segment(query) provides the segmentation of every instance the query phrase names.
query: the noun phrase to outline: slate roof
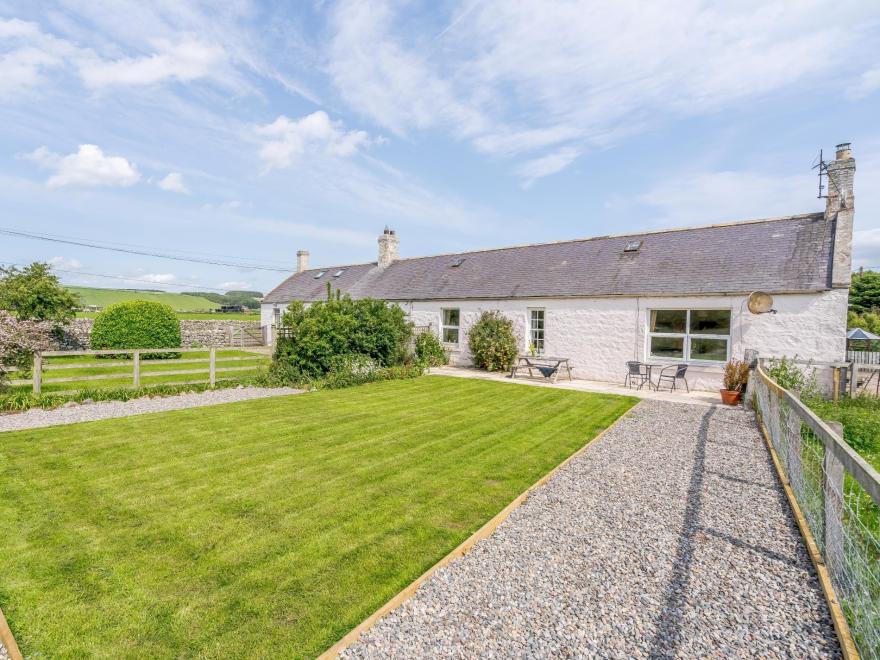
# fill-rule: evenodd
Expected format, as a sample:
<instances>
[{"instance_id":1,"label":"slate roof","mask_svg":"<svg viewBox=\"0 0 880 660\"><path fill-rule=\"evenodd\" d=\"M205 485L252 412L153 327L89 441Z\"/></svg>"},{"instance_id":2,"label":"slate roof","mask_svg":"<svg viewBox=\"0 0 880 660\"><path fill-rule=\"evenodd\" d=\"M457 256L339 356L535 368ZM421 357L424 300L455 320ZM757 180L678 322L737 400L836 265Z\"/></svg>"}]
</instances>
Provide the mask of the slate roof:
<instances>
[{"instance_id":1,"label":"slate roof","mask_svg":"<svg viewBox=\"0 0 880 660\"><path fill-rule=\"evenodd\" d=\"M355 298L371 297L393 301L656 295L687 295L743 293L761 289L771 293L816 291L830 289L834 223L821 213L710 226L584 239L397 260L381 272L374 263L313 269L292 275L264 297L264 302L281 303L322 300L326 298L326 282ZM628 243L642 241L636 252L624 252ZM345 270L339 277L332 277L340 268ZM314 278L320 270L326 271L322 278Z\"/></svg>"}]
</instances>

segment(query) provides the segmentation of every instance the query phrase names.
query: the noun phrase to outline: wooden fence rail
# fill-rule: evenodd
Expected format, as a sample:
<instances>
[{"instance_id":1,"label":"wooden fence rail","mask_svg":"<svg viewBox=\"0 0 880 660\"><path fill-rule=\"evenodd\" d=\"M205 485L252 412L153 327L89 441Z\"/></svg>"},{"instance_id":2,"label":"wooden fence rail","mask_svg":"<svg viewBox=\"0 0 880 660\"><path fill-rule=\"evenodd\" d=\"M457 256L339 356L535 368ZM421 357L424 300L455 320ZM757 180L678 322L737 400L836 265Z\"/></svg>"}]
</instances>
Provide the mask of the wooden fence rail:
<instances>
[{"instance_id":1,"label":"wooden fence rail","mask_svg":"<svg viewBox=\"0 0 880 660\"><path fill-rule=\"evenodd\" d=\"M210 386L214 387L219 376L231 373L254 370L258 365L228 366L224 363L261 360L261 356L256 353L252 356L217 356L217 348L200 348L131 349L55 351L38 352L34 354L31 380L15 380L10 383L16 385L31 384L33 393L40 394L44 385L57 383L94 382L130 378L132 387L141 386L142 377L155 377L205 375ZM168 370L142 371L144 355L206 353L208 357L190 358L169 357L157 359L151 363L171 366L192 365L196 368ZM46 358L75 356L117 356L130 355L131 360L119 361L80 362L72 364L51 364ZM64 372L72 369L131 367L125 372L76 376L65 376ZM192 384L207 381L203 380L176 380L174 384ZM46 377L53 372L57 373L59 377ZM5 371L14 371L7 367Z\"/></svg>"}]
</instances>

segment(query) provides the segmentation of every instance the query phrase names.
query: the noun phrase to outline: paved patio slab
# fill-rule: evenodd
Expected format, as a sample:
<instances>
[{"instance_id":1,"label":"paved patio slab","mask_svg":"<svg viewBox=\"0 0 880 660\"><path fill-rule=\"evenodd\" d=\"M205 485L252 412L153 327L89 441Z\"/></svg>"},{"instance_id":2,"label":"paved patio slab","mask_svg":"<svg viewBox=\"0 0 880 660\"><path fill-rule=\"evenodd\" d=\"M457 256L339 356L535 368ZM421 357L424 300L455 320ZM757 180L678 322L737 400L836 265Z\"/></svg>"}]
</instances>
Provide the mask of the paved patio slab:
<instances>
[{"instance_id":1,"label":"paved patio slab","mask_svg":"<svg viewBox=\"0 0 880 660\"><path fill-rule=\"evenodd\" d=\"M555 475L487 539L465 556L434 574L409 601L380 621L343 654L348 658L409 657L719 657L839 657L839 649L824 598L751 413L734 409L649 400L641 402L602 438Z\"/></svg>"}]
</instances>

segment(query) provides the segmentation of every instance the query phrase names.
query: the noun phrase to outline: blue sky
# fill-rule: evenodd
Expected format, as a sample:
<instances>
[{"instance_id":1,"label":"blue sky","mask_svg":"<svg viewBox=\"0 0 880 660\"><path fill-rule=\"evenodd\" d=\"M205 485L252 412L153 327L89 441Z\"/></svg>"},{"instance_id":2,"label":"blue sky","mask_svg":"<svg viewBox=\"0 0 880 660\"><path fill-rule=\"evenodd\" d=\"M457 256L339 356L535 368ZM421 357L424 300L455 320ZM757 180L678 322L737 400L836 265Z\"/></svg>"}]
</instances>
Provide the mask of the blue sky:
<instances>
[{"instance_id":1,"label":"blue sky","mask_svg":"<svg viewBox=\"0 0 880 660\"><path fill-rule=\"evenodd\" d=\"M880 269L880 10L872 0L634 3L463 0L420 3L356 0L279 3L116 0L0 2L0 226L28 231L293 268L296 249L309 249L315 266L375 260L377 236L386 224L398 231L405 256L807 212L822 209L811 164L821 146L827 156L840 141L852 141L858 165L856 184L856 264ZM69 283L134 287L147 279L161 288L253 288L267 292L281 277L279 273L164 260L2 236L0 263L52 260ZM87 273L117 275L131 281L101 279Z\"/></svg>"}]
</instances>

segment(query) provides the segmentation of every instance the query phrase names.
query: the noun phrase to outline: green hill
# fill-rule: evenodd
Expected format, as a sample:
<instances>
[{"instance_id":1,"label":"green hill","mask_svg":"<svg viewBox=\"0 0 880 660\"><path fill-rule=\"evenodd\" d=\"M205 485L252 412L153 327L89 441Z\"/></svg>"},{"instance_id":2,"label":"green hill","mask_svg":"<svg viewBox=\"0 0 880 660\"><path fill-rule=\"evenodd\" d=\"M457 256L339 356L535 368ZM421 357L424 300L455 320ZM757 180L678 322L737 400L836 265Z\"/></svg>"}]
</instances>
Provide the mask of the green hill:
<instances>
[{"instance_id":1,"label":"green hill","mask_svg":"<svg viewBox=\"0 0 880 660\"><path fill-rule=\"evenodd\" d=\"M177 311L193 312L198 311L207 311L218 309L220 305L205 298L190 294L172 293L153 290L119 289L108 289L72 286L66 288L80 296L82 306L94 305L102 308L114 303L130 300L152 300L168 304Z\"/></svg>"}]
</instances>

